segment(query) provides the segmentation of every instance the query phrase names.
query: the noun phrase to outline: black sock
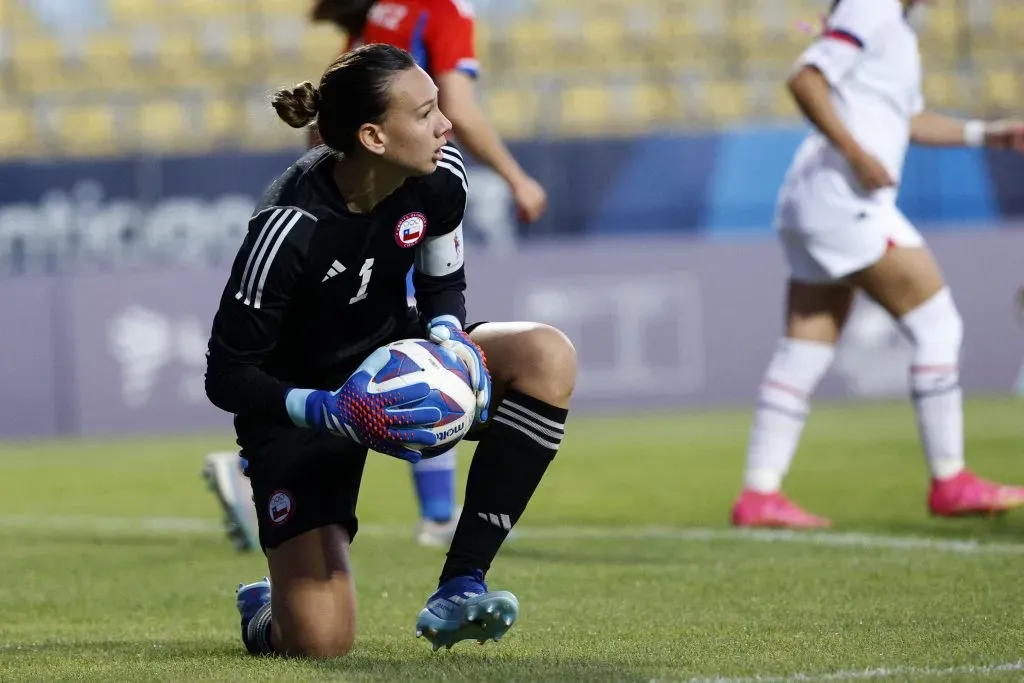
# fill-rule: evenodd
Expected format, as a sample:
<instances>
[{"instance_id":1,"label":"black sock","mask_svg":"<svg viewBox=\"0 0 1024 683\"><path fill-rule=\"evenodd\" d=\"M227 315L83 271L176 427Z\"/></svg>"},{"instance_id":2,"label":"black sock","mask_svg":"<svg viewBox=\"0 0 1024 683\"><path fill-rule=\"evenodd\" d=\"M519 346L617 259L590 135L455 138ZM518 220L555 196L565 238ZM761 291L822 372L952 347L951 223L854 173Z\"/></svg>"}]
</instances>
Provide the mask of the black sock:
<instances>
[{"instance_id":1,"label":"black sock","mask_svg":"<svg viewBox=\"0 0 1024 683\"><path fill-rule=\"evenodd\" d=\"M243 632L243 639L249 654L270 654L274 653L271 637L271 605L268 603L261 607L248 623L247 627Z\"/></svg>"},{"instance_id":2,"label":"black sock","mask_svg":"<svg viewBox=\"0 0 1024 683\"><path fill-rule=\"evenodd\" d=\"M440 577L440 584L456 576L467 575L478 569L486 572L512 527L521 516L561 443L568 410L556 407L517 391L509 391L491 418L489 426L481 438L470 467L463 510Z\"/></svg>"}]
</instances>

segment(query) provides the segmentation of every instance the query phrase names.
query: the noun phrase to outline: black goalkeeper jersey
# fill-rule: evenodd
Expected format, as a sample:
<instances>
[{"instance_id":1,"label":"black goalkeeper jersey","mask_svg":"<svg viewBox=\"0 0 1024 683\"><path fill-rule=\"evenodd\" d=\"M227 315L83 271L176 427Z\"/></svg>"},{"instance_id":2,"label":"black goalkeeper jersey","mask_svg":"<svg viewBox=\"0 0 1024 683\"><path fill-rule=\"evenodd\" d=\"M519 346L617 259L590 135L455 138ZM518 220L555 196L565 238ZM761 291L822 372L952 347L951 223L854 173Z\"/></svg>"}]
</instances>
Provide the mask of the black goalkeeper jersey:
<instances>
[{"instance_id":1,"label":"black goalkeeper jersey","mask_svg":"<svg viewBox=\"0 0 1024 683\"><path fill-rule=\"evenodd\" d=\"M447 144L437 170L428 176L411 178L367 214L350 213L332 177L337 155L323 145L310 150L270 185L250 220L247 235L236 256L214 320L207 356L206 391L212 403L248 422L290 423L283 398L290 387L336 390L352 370L353 359L360 360L410 324L406 278L412 267L418 312L426 319L450 314L465 322L462 222L467 196L466 172L459 151Z\"/></svg>"}]
</instances>

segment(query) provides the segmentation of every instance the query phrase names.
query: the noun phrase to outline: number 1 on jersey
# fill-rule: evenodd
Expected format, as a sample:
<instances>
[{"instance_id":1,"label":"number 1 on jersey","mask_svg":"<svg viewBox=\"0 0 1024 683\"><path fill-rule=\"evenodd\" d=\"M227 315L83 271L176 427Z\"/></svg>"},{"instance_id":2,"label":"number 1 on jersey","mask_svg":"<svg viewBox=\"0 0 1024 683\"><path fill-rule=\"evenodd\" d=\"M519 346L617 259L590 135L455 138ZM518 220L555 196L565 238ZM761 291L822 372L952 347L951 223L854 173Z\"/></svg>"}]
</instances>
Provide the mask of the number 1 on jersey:
<instances>
[{"instance_id":1,"label":"number 1 on jersey","mask_svg":"<svg viewBox=\"0 0 1024 683\"><path fill-rule=\"evenodd\" d=\"M368 288L369 282L372 276L372 270L374 262L373 257L365 260L363 265L359 272L361 279L360 287L356 295L350 299L350 305L366 299L368 295Z\"/></svg>"}]
</instances>

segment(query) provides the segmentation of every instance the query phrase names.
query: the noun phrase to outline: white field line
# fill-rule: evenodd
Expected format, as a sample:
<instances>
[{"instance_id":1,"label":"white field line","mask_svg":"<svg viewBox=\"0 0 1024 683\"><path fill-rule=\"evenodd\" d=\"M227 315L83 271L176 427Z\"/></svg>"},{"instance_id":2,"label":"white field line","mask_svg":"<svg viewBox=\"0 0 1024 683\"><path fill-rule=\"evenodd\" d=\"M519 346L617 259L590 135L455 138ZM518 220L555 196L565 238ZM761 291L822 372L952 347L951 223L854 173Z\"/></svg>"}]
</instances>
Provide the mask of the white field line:
<instances>
[{"instance_id":1,"label":"white field line","mask_svg":"<svg viewBox=\"0 0 1024 683\"><path fill-rule=\"evenodd\" d=\"M980 677L1002 673L1024 671L1024 659L1016 662L990 665L970 665L942 668L904 666L875 668L853 671L841 671L830 673L799 673L781 676L757 676L733 678L727 677L689 679L689 683L788 683L793 682L810 683L832 681L882 680L892 678L906 679L919 677L927 679L932 678L959 677L963 676Z\"/></svg>"},{"instance_id":2,"label":"white field line","mask_svg":"<svg viewBox=\"0 0 1024 683\"><path fill-rule=\"evenodd\" d=\"M525 527L516 529L516 534L523 539L561 542L576 539L611 540L646 539L672 541L734 541L806 545L826 547L858 547L974 555L1004 554L1024 555L1024 543L985 543L972 540L827 531L805 532L781 530L751 530L724 528L688 528L657 526L579 526ZM18 529L44 531L77 531L112 535L142 533L190 534L206 535L223 533L222 523L211 519L178 517L122 517L79 515L22 515L0 515L0 529ZM365 524L360 526L360 535L388 538L404 537L411 534L411 526L395 524Z\"/></svg>"}]
</instances>

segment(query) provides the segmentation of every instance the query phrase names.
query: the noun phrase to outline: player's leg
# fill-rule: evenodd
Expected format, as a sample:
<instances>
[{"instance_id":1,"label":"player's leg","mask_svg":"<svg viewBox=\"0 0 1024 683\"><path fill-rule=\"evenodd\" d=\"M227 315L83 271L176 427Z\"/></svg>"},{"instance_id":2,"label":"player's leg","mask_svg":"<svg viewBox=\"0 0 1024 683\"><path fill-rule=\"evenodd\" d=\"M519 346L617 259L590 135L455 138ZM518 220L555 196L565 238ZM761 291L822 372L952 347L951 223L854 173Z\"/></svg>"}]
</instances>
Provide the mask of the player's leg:
<instances>
[{"instance_id":1,"label":"player's leg","mask_svg":"<svg viewBox=\"0 0 1024 683\"><path fill-rule=\"evenodd\" d=\"M835 356L834 348L850 311L854 291L847 285L823 282L806 282L791 280L788 285L785 333L778 341L761 383L747 450L743 489L733 508L731 517L733 524L740 526L778 526L794 528L812 528L828 526L829 520L808 513L781 494L781 485L794 457L810 408L810 398Z\"/></svg>"},{"instance_id":2,"label":"player's leg","mask_svg":"<svg viewBox=\"0 0 1024 683\"><path fill-rule=\"evenodd\" d=\"M451 542L459 517L455 497L455 484L457 461L457 452L454 448L438 456L423 460L411 466L413 482L419 507L420 517L414 532L414 540L420 545L430 547L447 547ZM423 322L416 312L415 292L412 281L412 270L406 275L407 303L410 308L408 336L416 336L422 333Z\"/></svg>"},{"instance_id":3,"label":"player's leg","mask_svg":"<svg viewBox=\"0 0 1024 683\"><path fill-rule=\"evenodd\" d=\"M435 457L423 460L411 466L414 487L419 505L420 518L415 530L414 539L420 546L435 547L447 547L451 542L459 517L460 511L455 504L456 448Z\"/></svg>"},{"instance_id":4,"label":"player's leg","mask_svg":"<svg viewBox=\"0 0 1024 683\"><path fill-rule=\"evenodd\" d=\"M480 432L479 443L469 470L463 511L435 592L428 600L417 622L417 629L437 647L468 639L499 639L518 616L518 602L510 592L488 590L484 577L507 535L521 516L561 443L570 399L576 380L576 359L574 347L565 335L552 327L533 323L486 323L473 329L469 335L484 351L492 378L493 392L488 425Z\"/></svg>"},{"instance_id":5,"label":"player's leg","mask_svg":"<svg viewBox=\"0 0 1024 683\"><path fill-rule=\"evenodd\" d=\"M343 655L352 648L356 630L356 603L354 583L348 560L349 545L357 530L355 507L366 451L329 435L321 435L296 428L281 428L288 435L275 437L269 446L261 444L260 453L251 457L249 469L260 526L260 540L266 552L271 580L240 587L236 600L242 619L242 640L250 653L324 658Z\"/></svg>"},{"instance_id":6,"label":"player's leg","mask_svg":"<svg viewBox=\"0 0 1024 683\"><path fill-rule=\"evenodd\" d=\"M912 395L921 440L932 479L929 506L933 514L943 516L996 513L1024 505L1024 488L1004 486L980 479L964 468L962 393L959 382L959 362L963 333L962 319L937 264L915 230L901 217L894 229L895 245L879 261L849 278L893 316L913 346L913 358L910 373Z\"/></svg>"},{"instance_id":7,"label":"player's leg","mask_svg":"<svg viewBox=\"0 0 1024 683\"><path fill-rule=\"evenodd\" d=\"M250 551L259 547L258 527L250 483L244 472L244 461L236 450L209 453L205 458L202 473L209 487L216 497L223 511L228 538L239 551Z\"/></svg>"}]
</instances>

